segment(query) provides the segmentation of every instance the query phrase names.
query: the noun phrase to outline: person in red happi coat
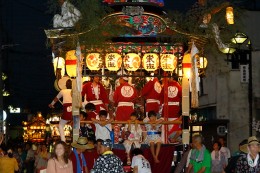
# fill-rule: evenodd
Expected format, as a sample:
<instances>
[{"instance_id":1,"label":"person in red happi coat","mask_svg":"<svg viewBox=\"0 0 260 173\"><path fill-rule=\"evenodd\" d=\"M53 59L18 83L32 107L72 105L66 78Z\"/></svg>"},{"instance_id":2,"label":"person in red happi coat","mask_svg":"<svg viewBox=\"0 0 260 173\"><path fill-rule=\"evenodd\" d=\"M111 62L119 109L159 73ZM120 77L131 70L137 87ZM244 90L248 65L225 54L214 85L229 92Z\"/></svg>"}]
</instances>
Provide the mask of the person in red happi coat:
<instances>
[{"instance_id":1,"label":"person in red happi coat","mask_svg":"<svg viewBox=\"0 0 260 173\"><path fill-rule=\"evenodd\" d=\"M135 88L129 84L128 83L128 78L126 77L120 77L119 81L120 85L120 86L117 87L114 93L114 102L117 107L115 120L122 121L126 121L130 119L130 116L131 114L134 110L134 102L137 97L137 92Z\"/></svg>"},{"instance_id":2,"label":"person in red happi coat","mask_svg":"<svg viewBox=\"0 0 260 173\"><path fill-rule=\"evenodd\" d=\"M82 93L82 97L83 95L85 101L84 101L83 105L84 108L87 103L92 103L95 105L96 109L96 113L98 114L100 110L107 110L108 104L108 97L105 89L101 83L100 82L100 78L96 73L94 77L93 77L91 82L87 82L87 83L83 85Z\"/></svg>"},{"instance_id":3,"label":"person in red happi coat","mask_svg":"<svg viewBox=\"0 0 260 173\"><path fill-rule=\"evenodd\" d=\"M144 85L143 90L142 88L141 96L145 98L146 102L145 108L146 116L148 115L148 112L153 111L157 113L159 112L160 104L160 100L162 88L160 83L159 82L158 78L154 77L156 78L153 78L148 82Z\"/></svg>"},{"instance_id":4,"label":"person in red happi coat","mask_svg":"<svg viewBox=\"0 0 260 173\"><path fill-rule=\"evenodd\" d=\"M166 91L168 90L168 120L170 121L178 119L180 116L181 105L182 97L182 89L181 85L177 82L178 79L176 75L175 75L168 77L168 87ZM180 126L178 125L170 125L169 124L168 129L172 134L171 130L176 128L177 131L181 130L176 126ZM164 96L165 84L162 89L161 96L161 103L164 103ZM162 115L164 118L166 117L165 104L163 107ZM174 135L173 138L175 138ZM177 127L174 127L175 126Z\"/></svg>"}]
</instances>

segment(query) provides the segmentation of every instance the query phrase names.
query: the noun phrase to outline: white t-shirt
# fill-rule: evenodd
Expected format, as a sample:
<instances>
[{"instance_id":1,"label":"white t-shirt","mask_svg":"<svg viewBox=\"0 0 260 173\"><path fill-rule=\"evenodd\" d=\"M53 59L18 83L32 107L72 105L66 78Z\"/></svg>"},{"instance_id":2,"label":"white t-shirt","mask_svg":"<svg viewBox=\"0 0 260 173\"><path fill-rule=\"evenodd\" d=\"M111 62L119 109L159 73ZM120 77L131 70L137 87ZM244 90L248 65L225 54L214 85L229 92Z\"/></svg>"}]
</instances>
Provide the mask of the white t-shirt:
<instances>
[{"instance_id":1,"label":"white t-shirt","mask_svg":"<svg viewBox=\"0 0 260 173\"><path fill-rule=\"evenodd\" d=\"M103 140L110 139L110 131L109 133L108 128L111 132L112 129L111 124L108 124L104 126L102 126L99 124L95 123L96 130L95 133L96 139L101 139Z\"/></svg>"},{"instance_id":2,"label":"white t-shirt","mask_svg":"<svg viewBox=\"0 0 260 173\"><path fill-rule=\"evenodd\" d=\"M71 89L62 89L58 94L56 97L59 98L57 99L63 98L63 104L68 103L72 103L72 96Z\"/></svg>"},{"instance_id":3,"label":"white t-shirt","mask_svg":"<svg viewBox=\"0 0 260 173\"><path fill-rule=\"evenodd\" d=\"M228 160L231 156L230 150L226 147L221 147L220 149L220 153L221 151L224 155L227 163L228 163Z\"/></svg>"},{"instance_id":4,"label":"white t-shirt","mask_svg":"<svg viewBox=\"0 0 260 173\"><path fill-rule=\"evenodd\" d=\"M151 168L150 164L147 159L143 156L142 155L138 155L133 157L131 166L133 169L136 165L138 168L138 173L151 173Z\"/></svg>"}]
</instances>

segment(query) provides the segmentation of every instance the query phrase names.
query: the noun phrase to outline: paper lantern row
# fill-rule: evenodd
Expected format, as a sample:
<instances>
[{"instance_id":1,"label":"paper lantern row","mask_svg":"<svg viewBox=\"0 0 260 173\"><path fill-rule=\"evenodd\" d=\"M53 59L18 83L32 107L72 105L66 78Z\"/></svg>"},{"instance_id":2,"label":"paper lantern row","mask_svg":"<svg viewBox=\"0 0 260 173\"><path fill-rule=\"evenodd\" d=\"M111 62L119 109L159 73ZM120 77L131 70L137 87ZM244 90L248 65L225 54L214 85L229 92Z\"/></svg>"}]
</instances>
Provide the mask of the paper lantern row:
<instances>
[{"instance_id":1,"label":"paper lantern row","mask_svg":"<svg viewBox=\"0 0 260 173\"><path fill-rule=\"evenodd\" d=\"M139 69L142 62L142 64L143 68L147 71L154 71L159 68L159 64L164 71L174 71L177 65L178 58L172 54L161 54L160 59L158 54L152 53L145 53L142 59L141 58L138 54L134 53L130 53L126 54L123 58L120 54L116 53L107 53L105 57L105 64L106 68L110 71L118 71L121 67L123 62L123 64L125 69L129 71L135 71ZM75 77L76 75L77 62L77 58L75 55L75 50L71 50L66 53L66 58L65 62L64 59L60 57L55 58L53 62L55 72L57 68L60 68L62 72L62 77L65 73L64 67L66 67L66 71L69 76L71 77ZM89 53L86 57L86 63L87 67L91 70L98 70L102 68L103 66L103 58L102 58L100 53Z\"/></svg>"}]
</instances>

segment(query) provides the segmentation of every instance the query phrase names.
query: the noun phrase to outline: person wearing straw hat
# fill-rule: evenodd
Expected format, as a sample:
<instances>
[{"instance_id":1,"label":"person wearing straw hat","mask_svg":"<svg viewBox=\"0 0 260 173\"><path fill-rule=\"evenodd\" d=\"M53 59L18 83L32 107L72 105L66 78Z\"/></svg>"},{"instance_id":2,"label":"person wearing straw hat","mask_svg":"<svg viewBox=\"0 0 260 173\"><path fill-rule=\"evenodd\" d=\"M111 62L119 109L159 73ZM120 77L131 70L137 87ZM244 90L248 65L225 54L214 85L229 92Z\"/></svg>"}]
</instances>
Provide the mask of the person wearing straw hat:
<instances>
[{"instance_id":1,"label":"person wearing straw hat","mask_svg":"<svg viewBox=\"0 0 260 173\"><path fill-rule=\"evenodd\" d=\"M258 140L255 136L252 136L248 138L248 143L242 147L241 146L241 150L248 154L240 156L236 164L236 168L235 172L238 173L258 173L260 172L260 168L259 151L259 146L260 144Z\"/></svg>"},{"instance_id":2,"label":"person wearing straw hat","mask_svg":"<svg viewBox=\"0 0 260 173\"><path fill-rule=\"evenodd\" d=\"M134 110L134 101L137 97L137 93L136 89L127 82L128 81L128 77L124 77L123 75L125 75L125 72L121 70L121 71L118 72L119 77L120 76L119 80L120 86L117 87L114 93L114 97L113 97L115 105L117 105L116 115L115 120L122 121L126 121L130 119L130 116L131 114Z\"/></svg>"},{"instance_id":3,"label":"person wearing straw hat","mask_svg":"<svg viewBox=\"0 0 260 173\"><path fill-rule=\"evenodd\" d=\"M73 172L76 173L87 173L89 172L87 166L86 160L83 153L86 149L90 149L94 148L94 146L93 144L89 144L87 138L85 137L79 137L77 141L74 142L70 145L73 147L73 151L70 156L71 162L72 160L73 168Z\"/></svg>"},{"instance_id":4,"label":"person wearing straw hat","mask_svg":"<svg viewBox=\"0 0 260 173\"><path fill-rule=\"evenodd\" d=\"M94 167L91 171L91 173L124 173L122 161L115 155L113 153L111 150L112 148L112 141L109 139L102 141L101 146L101 154L94 165Z\"/></svg>"}]
</instances>

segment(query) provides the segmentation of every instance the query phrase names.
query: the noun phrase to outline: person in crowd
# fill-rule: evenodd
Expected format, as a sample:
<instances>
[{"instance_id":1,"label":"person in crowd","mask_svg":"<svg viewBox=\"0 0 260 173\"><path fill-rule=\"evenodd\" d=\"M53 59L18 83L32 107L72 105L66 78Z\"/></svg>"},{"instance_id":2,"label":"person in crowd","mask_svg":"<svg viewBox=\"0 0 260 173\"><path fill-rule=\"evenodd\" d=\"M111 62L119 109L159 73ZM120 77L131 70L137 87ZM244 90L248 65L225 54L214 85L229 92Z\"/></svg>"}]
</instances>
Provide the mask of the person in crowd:
<instances>
[{"instance_id":1,"label":"person in crowd","mask_svg":"<svg viewBox=\"0 0 260 173\"><path fill-rule=\"evenodd\" d=\"M163 118L157 119L156 112L152 111L151 110L148 114L148 117L150 118L145 118L143 121L148 124L144 125L146 126L147 134L146 138L144 142L145 143L149 145L150 145L150 149L155 163L159 163L158 155L159 155L162 142L161 135L161 123L164 121ZM155 150L155 146L156 144L156 148Z\"/></svg>"},{"instance_id":2,"label":"person in crowd","mask_svg":"<svg viewBox=\"0 0 260 173\"><path fill-rule=\"evenodd\" d=\"M218 140L219 143L220 141L221 146L220 150L223 154L224 153L227 164L229 160L231 156L231 154L229 148L226 147L226 142L224 138L222 137L221 136Z\"/></svg>"},{"instance_id":3,"label":"person in crowd","mask_svg":"<svg viewBox=\"0 0 260 173\"><path fill-rule=\"evenodd\" d=\"M136 112L133 112L130 117L130 120L128 120L128 124L126 124L123 130L122 135L122 136L126 136L126 138L123 143L124 146L126 150L127 156L127 165L129 165L131 164L130 153L130 151L133 144L135 148L140 148L141 146L140 141L141 143L142 137L142 130L140 124L137 124L138 120L138 116ZM123 135L126 134L128 135Z\"/></svg>"},{"instance_id":4,"label":"person in crowd","mask_svg":"<svg viewBox=\"0 0 260 173\"><path fill-rule=\"evenodd\" d=\"M94 169L93 168L94 164L97 159L99 156L98 152L97 151L97 145L95 145L95 140L92 138L88 138L88 143L93 145L96 147L91 149L86 149L84 153L83 153L85 157L87 164L88 170Z\"/></svg>"},{"instance_id":5,"label":"person in crowd","mask_svg":"<svg viewBox=\"0 0 260 173\"><path fill-rule=\"evenodd\" d=\"M70 156L71 161L72 159L73 168L73 172L76 173L89 173L89 169L88 171L86 160L85 157L83 153L86 149L91 149L95 147L93 146L95 145L88 143L88 139L85 137L79 137L77 141L74 142L70 145L73 147L73 151Z\"/></svg>"},{"instance_id":6,"label":"person in crowd","mask_svg":"<svg viewBox=\"0 0 260 173\"><path fill-rule=\"evenodd\" d=\"M210 153L203 144L202 142L203 140L201 135L194 135L192 139L192 144L194 148L195 149L192 149L191 153L189 166L187 170L187 173L191 173L192 169L194 172L195 173L210 173L211 171L211 157Z\"/></svg>"},{"instance_id":7,"label":"person in crowd","mask_svg":"<svg viewBox=\"0 0 260 173\"><path fill-rule=\"evenodd\" d=\"M101 145L103 141L102 139L97 139L96 142L96 148L98 155L99 155L103 154L101 152Z\"/></svg>"},{"instance_id":8,"label":"person in crowd","mask_svg":"<svg viewBox=\"0 0 260 173\"><path fill-rule=\"evenodd\" d=\"M0 157L0 172L3 173L14 173L14 172L19 170L19 169L17 161L13 156L13 149L12 151L11 147L2 147L3 152L4 156L2 157Z\"/></svg>"},{"instance_id":9,"label":"person in crowd","mask_svg":"<svg viewBox=\"0 0 260 173\"><path fill-rule=\"evenodd\" d=\"M108 120L107 119L108 114L107 111L103 110L102 109L99 113L99 119L101 120L99 120L92 118L92 120L95 124L96 129L95 133L96 139L103 139L101 140L111 139L110 134L111 130L112 132L112 127L111 125L112 119Z\"/></svg>"},{"instance_id":10,"label":"person in crowd","mask_svg":"<svg viewBox=\"0 0 260 173\"><path fill-rule=\"evenodd\" d=\"M113 99L115 104L116 106L117 104L116 115L115 120L120 121L126 121L130 119L130 116L131 114L134 110L134 104L135 100L137 97L137 91L134 87L129 84L128 83L128 78L126 77L122 77L122 73L120 70L119 74L120 73L119 75L121 75L119 79L120 86L118 86L115 90Z\"/></svg>"},{"instance_id":11,"label":"person in crowd","mask_svg":"<svg viewBox=\"0 0 260 173\"><path fill-rule=\"evenodd\" d=\"M40 173L40 170L46 169L47 167L47 165L48 161L51 156L52 155L48 152L47 147L47 145L46 144L42 144L36 158L38 158L35 161L36 173Z\"/></svg>"},{"instance_id":12,"label":"person in crowd","mask_svg":"<svg viewBox=\"0 0 260 173\"><path fill-rule=\"evenodd\" d=\"M180 116L181 105L182 95L182 88L178 81L178 77L176 74L172 74L167 80L168 80L167 87L165 83L164 85L161 93L161 103L163 104L162 117L166 117L166 105L164 105L165 100L166 99L167 99L168 103L167 107L168 113L168 120L171 121L178 119ZM169 133L169 139L166 139L173 143L177 142L177 139L180 135L180 133L179 133L181 130L179 126L180 125L176 125L173 124L169 125L168 126L168 132L164 132L167 133ZM165 98L165 90L169 91L168 92L168 96ZM175 133L172 132L174 131Z\"/></svg>"},{"instance_id":13,"label":"person in crowd","mask_svg":"<svg viewBox=\"0 0 260 173\"><path fill-rule=\"evenodd\" d=\"M186 147L184 148L186 148L184 154L183 154L180 162L178 163L176 169L175 167L174 173L183 173L183 169L184 170L187 172L188 167L190 162L190 157L192 149L192 143ZM192 171L189 173L193 173L193 169Z\"/></svg>"},{"instance_id":14,"label":"person in crowd","mask_svg":"<svg viewBox=\"0 0 260 173\"><path fill-rule=\"evenodd\" d=\"M72 173L73 171L73 167L72 162L73 161L69 160L69 150L65 142L63 141L59 141L54 145L53 154L52 152L52 157L48 160L46 173Z\"/></svg>"},{"instance_id":15,"label":"person in crowd","mask_svg":"<svg viewBox=\"0 0 260 173\"><path fill-rule=\"evenodd\" d=\"M13 151L13 158L15 158L18 164L19 170L16 172L21 173L23 169L23 161L19 154L18 155L18 151L16 151L15 149L11 151ZM12 148L14 148L13 146Z\"/></svg>"},{"instance_id":16,"label":"person in crowd","mask_svg":"<svg viewBox=\"0 0 260 173\"><path fill-rule=\"evenodd\" d=\"M109 102L106 90L100 82L100 76L99 78L98 74L93 74L92 81L88 82L87 83L83 85L82 92L83 100L84 98L83 106L84 108L87 103L91 103L95 105L95 109L98 114L100 110L108 110L108 104Z\"/></svg>"},{"instance_id":17,"label":"person in crowd","mask_svg":"<svg viewBox=\"0 0 260 173\"><path fill-rule=\"evenodd\" d=\"M92 138L96 139L95 138L95 131L94 131L92 126L89 124L88 124L81 122L81 121L85 121L87 117L87 115L84 111L80 111L80 132L79 135L83 137Z\"/></svg>"},{"instance_id":18,"label":"person in crowd","mask_svg":"<svg viewBox=\"0 0 260 173\"><path fill-rule=\"evenodd\" d=\"M35 152L32 148L32 144L30 143L26 143L26 149L27 153L25 163L26 173L34 173L34 168L35 156Z\"/></svg>"},{"instance_id":19,"label":"person in crowd","mask_svg":"<svg viewBox=\"0 0 260 173\"><path fill-rule=\"evenodd\" d=\"M24 163L26 159L26 152L24 151L22 146L18 146L17 151L17 153L20 158L22 163L22 167L21 172L23 172L24 168ZM20 165L19 167L19 172L20 170Z\"/></svg>"},{"instance_id":20,"label":"person in crowd","mask_svg":"<svg viewBox=\"0 0 260 173\"><path fill-rule=\"evenodd\" d=\"M87 103L85 107L85 108L87 115L86 120L91 120L92 118L97 119L99 119L99 116L97 112L96 111L95 105L92 103Z\"/></svg>"},{"instance_id":21,"label":"person in crowd","mask_svg":"<svg viewBox=\"0 0 260 173\"><path fill-rule=\"evenodd\" d=\"M132 150L132 155L133 155L131 167L133 168L133 173L152 173L151 168L151 166L149 162L143 155L143 153L141 149L140 148L136 148Z\"/></svg>"},{"instance_id":22,"label":"person in crowd","mask_svg":"<svg viewBox=\"0 0 260 173\"><path fill-rule=\"evenodd\" d=\"M112 141L109 139L107 139L103 141L101 145L101 154L95 163L92 171L95 173L122 173L124 172L123 168L123 164L121 160L115 155L113 153L111 150L112 148Z\"/></svg>"},{"instance_id":23,"label":"person in crowd","mask_svg":"<svg viewBox=\"0 0 260 173\"><path fill-rule=\"evenodd\" d=\"M158 78L154 77L145 84L141 92L141 96L145 98L146 102L145 107L146 116L148 116L148 112L151 111L155 111L158 115L160 106L160 100L162 88L160 83L159 82Z\"/></svg>"},{"instance_id":24,"label":"person in crowd","mask_svg":"<svg viewBox=\"0 0 260 173\"><path fill-rule=\"evenodd\" d=\"M211 173L222 173L227 164L226 161L224 153L223 153L220 151L221 145L219 142L214 142L213 147L213 151L211 153L211 158L212 162L211 160L212 165L211 169Z\"/></svg>"},{"instance_id":25,"label":"person in crowd","mask_svg":"<svg viewBox=\"0 0 260 173\"><path fill-rule=\"evenodd\" d=\"M249 140L245 139L239 143L239 151L235 152L235 153L231 158L228 163L228 164L225 169L225 173L233 173L235 172L237 160L238 160L240 156L245 155L246 155L247 151L247 145L248 141Z\"/></svg>"},{"instance_id":26,"label":"person in crowd","mask_svg":"<svg viewBox=\"0 0 260 173\"><path fill-rule=\"evenodd\" d=\"M50 109L51 108L54 108L54 104L61 98L63 98L63 114L60 120L59 124L59 128L60 136L62 141L67 142L65 141L64 126L65 126L67 122L72 120L72 82L70 79L66 81L66 88L68 89L62 89L58 94L53 100L51 104L49 104Z\"/></svg>"},{"instance_id":27,"label":"person in crowd","mask_svg":"<svg viewBox=\"0 0 260 173\"><path fill-rule=\"evenodd\" d=\"M255 136L252 136L248 138L247 149L247 151L245 151L247 154L240 156L238 160L237 160L235 172L238 173L256 173L260 172L260 168L259 151L259 146L260 144L258 140Z\"/></svg>"}]
</instances>

